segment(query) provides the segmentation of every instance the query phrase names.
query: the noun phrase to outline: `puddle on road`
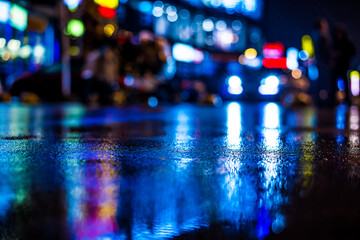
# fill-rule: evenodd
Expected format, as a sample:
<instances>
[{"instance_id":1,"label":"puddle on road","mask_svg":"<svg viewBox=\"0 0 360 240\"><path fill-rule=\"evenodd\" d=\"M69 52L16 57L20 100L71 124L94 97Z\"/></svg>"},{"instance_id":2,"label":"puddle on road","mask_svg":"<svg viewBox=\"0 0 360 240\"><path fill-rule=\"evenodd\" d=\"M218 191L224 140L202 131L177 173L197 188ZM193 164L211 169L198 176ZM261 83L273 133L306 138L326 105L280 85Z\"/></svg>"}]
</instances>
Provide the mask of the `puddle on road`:
<instances>
[{"instance_id":1,"label":"puddle on road","mask_svg":"<svg viewBox=\"0 0 360 240\"><path fill-rule=\"evenodd\" d=\"M341 106L334 111L317 111L311 108L294 110L284 109L276 104L248 104L230 103L221 108L201 107L181 105L154 112L137 108L117 109L86 109L77 105L70 105L54 107L26 107L12 106L0 108L4 118L0 122L0 237L4 239L237 239L301 239L305 237L335 239L340 235L351 239L358 234L360 189L359 133L356 128L356 110Z\"/></svg>"}]
</instances>

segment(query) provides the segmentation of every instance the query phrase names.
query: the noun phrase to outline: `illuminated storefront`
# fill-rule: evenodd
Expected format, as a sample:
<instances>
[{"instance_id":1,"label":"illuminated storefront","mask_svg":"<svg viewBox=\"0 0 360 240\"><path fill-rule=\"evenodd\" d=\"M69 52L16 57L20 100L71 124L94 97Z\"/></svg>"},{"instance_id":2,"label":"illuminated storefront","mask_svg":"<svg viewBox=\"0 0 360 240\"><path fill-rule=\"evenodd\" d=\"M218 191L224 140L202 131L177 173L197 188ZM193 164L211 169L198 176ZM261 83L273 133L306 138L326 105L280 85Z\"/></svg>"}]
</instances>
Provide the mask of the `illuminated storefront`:
<instances>
[{"instance_id":1,"label":"illuminated storefront","mask_svg":"<svg viewBox=\"0 0 360 240\"><path fill-rule=\"evenodd\" d=\"M175 79L199 80L204 82L210 92L219 92L219 80L227 90L228 86L224 82L231 76L240 76L245 71L258 71L262 66L261 55L250 59L245 59L245 62L239 60L239 56L243 55L247 49L253 49L257 52L262 52L262 48L265 41L263 36L260 22L263 10L263 0L213 1L200 0L166 1L139 1L131 0L119 2L117 18L119 27L137 33L145 29L154 33L158 37L164 37L173 45L171 61L175 61L176 65ZM247 78L242 76L245 92L247 85ZM237 87L236 89L234 97L240 95Z\"/></svg>"},{"instance_id":2,"label":"illuminated storefront","mask_svg":"<svg viewBox=\"0 0 360 240\"><path fill-rule=\"evenodd\" d=\"M28 11L27 6L19 4L1 0L0 5L0 75L2 87L6 89L13 81L16 77L26 71L34 71L43 66L47 66L53 64L59 57L59 45L55 38L55 32L51 20L47 17L45 17L40 14Z\"/></svg>"}]
</instances>

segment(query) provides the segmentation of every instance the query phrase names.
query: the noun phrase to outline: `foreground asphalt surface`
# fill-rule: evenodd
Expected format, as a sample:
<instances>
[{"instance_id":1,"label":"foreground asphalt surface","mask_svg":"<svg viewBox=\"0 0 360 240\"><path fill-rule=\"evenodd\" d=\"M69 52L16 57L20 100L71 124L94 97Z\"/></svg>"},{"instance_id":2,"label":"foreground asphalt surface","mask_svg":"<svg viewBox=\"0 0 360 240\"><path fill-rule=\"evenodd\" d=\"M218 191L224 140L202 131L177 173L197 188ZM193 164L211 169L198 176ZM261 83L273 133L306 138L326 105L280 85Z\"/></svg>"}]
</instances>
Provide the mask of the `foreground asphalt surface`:
<instances>
[{"instance_id":1,"label":"foreground asphalt surface","mask_svg":"<svg viewBox=\"0 0 360 240\"><path fill-rule=\"evenodd\" d=\"M310 108L294 109L285 109L274 103L249 104L241 103L229 103L219 108L206 106L182 105L164 107L88 108L73 104L29 107L20 105L0 105L0 239L360 239L360 201L359 108L340 106L331 110Z\"/></svg>"}]
</instances>

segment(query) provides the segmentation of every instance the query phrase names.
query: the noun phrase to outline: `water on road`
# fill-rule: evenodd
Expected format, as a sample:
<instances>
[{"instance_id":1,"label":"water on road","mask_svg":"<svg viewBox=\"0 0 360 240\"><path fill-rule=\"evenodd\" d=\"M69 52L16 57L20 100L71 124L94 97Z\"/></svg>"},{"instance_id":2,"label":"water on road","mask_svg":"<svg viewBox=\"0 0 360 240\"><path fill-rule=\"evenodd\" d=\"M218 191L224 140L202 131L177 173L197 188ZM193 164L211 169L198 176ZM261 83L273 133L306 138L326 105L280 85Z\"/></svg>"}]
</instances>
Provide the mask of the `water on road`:
<instances>
[{"instance_id":1,"label":"water on road","mask_svg":"<svg viewBox=\"0 0 360 240\"><path fill-rule=\"evenodd\" d=\"M332 110L320 110L313 108L285 109L274 103L249 104L232 102L219 108L191 105L163 106L152 109L144 106L116 108L88 108L74 104L33 106L15 105L0 105L0 239L347 239L357 239L360 233L360 203L359 108L340 106Z\"/></svg>"}]
</instances>

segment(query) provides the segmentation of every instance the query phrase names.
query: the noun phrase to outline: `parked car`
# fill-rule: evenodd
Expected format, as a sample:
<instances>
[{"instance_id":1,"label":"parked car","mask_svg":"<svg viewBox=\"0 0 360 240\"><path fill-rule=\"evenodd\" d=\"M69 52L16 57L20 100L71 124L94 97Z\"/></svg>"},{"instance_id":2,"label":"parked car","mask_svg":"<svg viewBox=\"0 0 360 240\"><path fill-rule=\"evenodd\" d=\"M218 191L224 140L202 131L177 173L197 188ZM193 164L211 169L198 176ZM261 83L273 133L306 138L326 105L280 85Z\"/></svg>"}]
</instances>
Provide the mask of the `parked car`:
<instances>
[{"instance_id":1,"label":"parked car","mask_svg":"<svg viewBox=\"0 0 360 240\"><path fill-rule=\"evenodd\" d=\"M25 73L17 78L16 78L14 82L10 87L10 93L12 96L16 96L20 97L26 93L36 94L41 100L52 102L61 101L65 99L62 93L62 63L56 63L54 65L40 69L40 70L33 73ZM81 73L81 63L71 63L71 90L73 95L79 95L81 87L82 82Z\"/></svg>"}]
</instances>

